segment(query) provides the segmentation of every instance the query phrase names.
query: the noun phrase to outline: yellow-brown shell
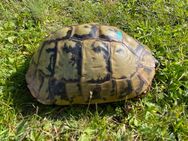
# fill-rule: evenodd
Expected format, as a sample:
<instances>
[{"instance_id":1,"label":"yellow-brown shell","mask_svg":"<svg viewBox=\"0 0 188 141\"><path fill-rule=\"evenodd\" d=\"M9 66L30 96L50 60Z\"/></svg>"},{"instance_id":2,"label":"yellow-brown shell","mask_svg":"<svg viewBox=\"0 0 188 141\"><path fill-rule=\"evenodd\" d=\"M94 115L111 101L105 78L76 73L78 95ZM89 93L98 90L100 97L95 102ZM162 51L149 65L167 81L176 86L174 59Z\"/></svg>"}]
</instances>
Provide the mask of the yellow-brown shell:
<instances>
[{"instance_id":1,"label":"yellow-brown shell","mask_svg":"<svg viewBox=\"0 0 188 141\"><path fill-rule=\"evenodd\" d=\"M30 66L26 75L26 80L31 93L38 101L44 104L53 104L64 105L75 104L102 103L123 100L135 97L141 94L147 90L151 83L155 73L155 60L150 50L142 45L137 41L119 29L115 27L96 24L85 24L79 25L65 27L57 31L44 41L42 45L32 58Z\"/></svg>"}]
</instances>

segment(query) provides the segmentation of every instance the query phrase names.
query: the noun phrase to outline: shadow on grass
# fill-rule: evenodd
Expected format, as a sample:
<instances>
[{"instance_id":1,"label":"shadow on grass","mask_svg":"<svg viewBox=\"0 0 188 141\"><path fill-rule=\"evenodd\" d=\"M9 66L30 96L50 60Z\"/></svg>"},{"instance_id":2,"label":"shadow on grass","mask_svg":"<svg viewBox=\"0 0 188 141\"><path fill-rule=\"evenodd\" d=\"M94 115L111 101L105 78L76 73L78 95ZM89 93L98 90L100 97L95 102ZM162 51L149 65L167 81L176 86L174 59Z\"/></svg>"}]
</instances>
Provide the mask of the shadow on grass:
<instances>
[{"instance_id":1,"label":"shadow on grass","mask_svg":"<svg viewBox=\"0 0 188 141\"><path fill-rule=\"evenodd\" d=\"M51 119L64 119L64 118L68 119L70 116L76 118L81 118L85 116L87 114L88 116L92 116L97 112L101 117L106 116L112 116L118 119L119 121L121 118L121 116L125 116L124 113L120 115L115 113L116 110L117 112L117 108L124 108L124 101L120 102L112 103L108 104L90 105L88 109L88 105L77 105L65 106L49 105L45 105L41 104L34 99L31 95L26 83L25 79L25 75L28 68L31 57L28 57L22 65L23 66L18 67L16 72L11 75L6 81L6 86L3 91L6 95L6 100L11 99L13 104L12 106L17 114L21 114L24 118L31 116L35 114L41 117L47 117Z\"/></svg>"}]
</instances>

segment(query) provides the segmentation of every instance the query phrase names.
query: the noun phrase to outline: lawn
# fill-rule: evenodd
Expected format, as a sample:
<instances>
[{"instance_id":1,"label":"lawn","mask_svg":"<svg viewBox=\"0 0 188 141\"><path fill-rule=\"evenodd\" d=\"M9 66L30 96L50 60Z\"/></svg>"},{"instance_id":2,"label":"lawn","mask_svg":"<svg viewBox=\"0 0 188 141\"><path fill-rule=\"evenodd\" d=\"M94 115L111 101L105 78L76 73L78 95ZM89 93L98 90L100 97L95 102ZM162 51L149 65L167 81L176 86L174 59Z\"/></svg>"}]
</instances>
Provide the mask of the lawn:
<instances>
[{"instance_id":1,"label":"lawn","mask_svg":"<svg viewBox=\"0 0 188 141\"><path fill-rule=\"evenodd\" d=\"M58 0L36 0L1 0L0 3L0 140L4 141L15 140L41 141L44 140L72 140L86 141L93 140L115 140L122 141L127 140L131 141L146 140L156 141L163 140L179 141L188 140L188 0L121 0ZM149 47L154 53L160 64L150 90L145 97L141 99L117 102L115 103L85 106L84 105L62 106L46 106L39 103L31 96L25 81L25 76L31 57L45 36L62 27L68 25L87 23L94 22L116 26Z\"/></svg>"}]
</instances>

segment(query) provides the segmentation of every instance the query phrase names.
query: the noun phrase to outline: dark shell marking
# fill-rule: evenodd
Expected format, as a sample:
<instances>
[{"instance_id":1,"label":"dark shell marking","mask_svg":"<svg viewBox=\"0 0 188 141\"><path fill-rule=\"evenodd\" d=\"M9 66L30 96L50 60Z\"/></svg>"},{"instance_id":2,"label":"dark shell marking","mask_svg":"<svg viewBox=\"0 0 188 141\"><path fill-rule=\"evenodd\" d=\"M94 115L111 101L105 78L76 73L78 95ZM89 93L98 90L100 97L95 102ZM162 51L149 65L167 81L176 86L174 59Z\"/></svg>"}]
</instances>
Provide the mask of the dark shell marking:
<instances>
[{"instance_id":1,"label":"dark shell marking","mask_svg":"<svg viewBox=\"0 0 188 141\"><path fill-rule=\"evenodd\" d=\"M152 55L151 51L147 49L137 41L117 28L109 26L105 26L96 24L86 24L82 25L77 25L63 28L52 34L42 45L34 55L28 71L26 75L26 79L29 88L33 96L37 98L41 103L48 104L56 104L61 105L76 104L101 103L118 101L134 97L139 95L146 91L151 84L153 78L155 73L155 59Z\"/></svg>"}]
</instances>

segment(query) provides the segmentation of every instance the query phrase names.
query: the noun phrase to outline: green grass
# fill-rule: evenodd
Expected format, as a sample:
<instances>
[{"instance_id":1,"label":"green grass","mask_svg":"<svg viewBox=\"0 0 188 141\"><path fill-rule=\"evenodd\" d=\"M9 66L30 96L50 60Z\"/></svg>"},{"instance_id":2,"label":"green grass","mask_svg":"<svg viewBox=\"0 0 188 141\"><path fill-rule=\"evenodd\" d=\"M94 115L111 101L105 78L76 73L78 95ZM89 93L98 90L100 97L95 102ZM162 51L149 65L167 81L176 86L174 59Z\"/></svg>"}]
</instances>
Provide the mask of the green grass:
<instances>
[{"instance_id":1,"label":"green grass","mask_svg":"<svg viewBox=\"0 0 188 141\"><path fill-rule=\"evenodd\" d=\"M93 140L116 140L120 141L129 140L166 140L188 140L188 0L131 0L127 1L123 0L108 0L104 1L88 0L76 0L72 1L66 0L50 0L47 2L43 0L2 0L0 2L0 140L34 140L78 140L82 141ZM89 22L96 22L116 26L123 30L144 44L150 47L159 61L160 65L154 80L150 91L147 96L137 101L133 100L128 101L130 109L128 112L124 106L124 102L120 102L108 104L92 105L89 108L83 105L69 106L47 106L40 104L31 96L29 91L26 86L25 75L31 57L38 47L43 38L51 32L58 29L62 26Z\"/></svg>"}]
</instances>

